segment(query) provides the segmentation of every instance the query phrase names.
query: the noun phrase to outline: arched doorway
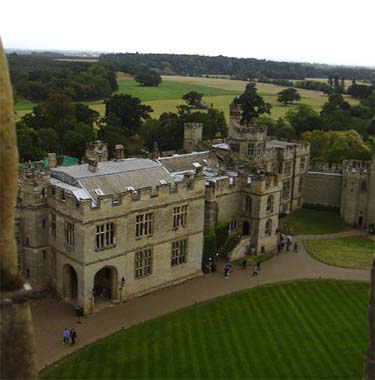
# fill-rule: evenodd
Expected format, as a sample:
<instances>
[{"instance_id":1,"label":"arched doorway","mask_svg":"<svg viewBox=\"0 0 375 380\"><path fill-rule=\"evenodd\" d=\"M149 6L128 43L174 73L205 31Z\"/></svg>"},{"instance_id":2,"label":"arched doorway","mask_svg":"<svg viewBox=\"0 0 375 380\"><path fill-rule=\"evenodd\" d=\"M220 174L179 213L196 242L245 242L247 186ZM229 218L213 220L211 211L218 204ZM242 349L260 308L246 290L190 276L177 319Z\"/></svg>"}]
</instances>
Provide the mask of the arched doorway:
<instances>
[{"instance_id":1,"label":"arched doorway","mask_svg":"<svg viewBox=\"0 0 375 380\"><path fill-rule=\"evenodd\" d=\"M242 230L242 234L243 236L247 236L249 235L250 227L248 222L244 221L243 223Z\"/></svg>"},{"instance_id":2,"label":"arched doorway","mask_svg":"<svg viewBox=\"0 0 375 380\"><path fill-rule=\"evenodd\" d=\"M358 220L358 226L361 227L363 226L363 216L360 216Z\"/></svg>"},{"instance_id":3,"label":"arched doorway","mask_svg":"<svg viewBox=\"0 0 375 380\"><path fill-rule=\"evenodd\" d=\"M94 278L93 290L93 294L96 304L105 302L109 302L117 298L118 287L117 285L118 281L116 268L108 266L103 268L97 272Z\"/></svg>"},{"instance_id":4,"label":"arched doorway","mask_svg":"<svg viewBox=\"0 0 375 380\"><path fill-rule=\"evenodd\" d=\"M63 283L63 295L66 300L73 302L77 300L78 298L78 278L77 274L75 270L70 264L66 264L64 267L63 274L64 278Z\"/></svg>"}]
</instances>

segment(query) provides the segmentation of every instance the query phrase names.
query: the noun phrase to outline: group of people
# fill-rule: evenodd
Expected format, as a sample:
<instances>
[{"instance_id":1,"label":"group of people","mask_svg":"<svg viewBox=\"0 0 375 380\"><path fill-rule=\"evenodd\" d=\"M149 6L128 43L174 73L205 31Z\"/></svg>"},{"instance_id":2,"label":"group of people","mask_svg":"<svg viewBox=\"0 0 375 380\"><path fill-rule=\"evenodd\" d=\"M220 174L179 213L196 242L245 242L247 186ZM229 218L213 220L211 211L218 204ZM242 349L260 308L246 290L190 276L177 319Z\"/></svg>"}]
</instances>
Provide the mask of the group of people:
<instances>
[{"instance_id":1,"label":"group of people","mask_svg":"<svg viewBox=\"0 0 375 380\"><path fill-rule=\"evenodd\" d=\"M293 250L294 253L298 253L298 242L296 241L295 240L294 245L292 241L292 237L290 234L286 235L279 233L277 241L277 254L278 254L283 252L285 247L286 247L286 252L289 252L292 246L293 244Z\"/></svg>"},{"instance_id":2,"label":"group of people","mask_svg":"<svg viewBox=\"0 0 375 380\"><path fill-rule=\"evenodd\" d=\"M63 338L63 344L66 344L70 342L71 345L74 345L77 337L77 334L73 327L70 331L66 328L64 329Z\"/></svg>"},{"instance_id":3,"label":"group of people","mask_svg":"<svg viewBox=\"0 0 375 380\"><path fill-rule=\"evenodd\" d=\"M260 270L261 261L257 261L252 267L252 272L253 276L256 276ZM227 263L224 267L224 278L226 279L228 278L231 271L232 267L230 263ZM247 262L246 257L242 262L242 269L246 269L247 267Z\"/></svg>"}]
</instances>

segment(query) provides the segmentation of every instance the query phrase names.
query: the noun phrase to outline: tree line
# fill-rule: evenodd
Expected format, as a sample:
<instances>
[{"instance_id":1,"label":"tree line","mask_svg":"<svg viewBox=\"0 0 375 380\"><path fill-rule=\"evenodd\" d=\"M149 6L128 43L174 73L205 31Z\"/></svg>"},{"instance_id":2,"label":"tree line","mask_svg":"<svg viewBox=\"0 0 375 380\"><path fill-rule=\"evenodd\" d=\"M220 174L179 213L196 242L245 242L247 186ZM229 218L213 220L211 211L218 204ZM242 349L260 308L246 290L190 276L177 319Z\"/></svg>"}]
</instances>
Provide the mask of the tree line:
<instances>
[{"instance_id":1,"label":"tree line","mask_svg":"<svg viewBox=\"0 0 375 380\"><path fill-rule=\"evenodd\" d=\"M232 79L251 80L256 78L285 79L294 79L303 80L306 78L327 78L332 77L337 74L340 78L360 80L366 80L370 82L375 81L375 70L370 68L356 67L334 66L322 64L297 63L289 62L280 62L268 60L251 58L240 58L220 56L215 57L198 55L172 54L110 53L112 54L101 54L100 61L105 62L109 62L115 65L117 70L134 75L138 72L141 65L155 70L164 75L203 76L210 74L217 75L229 75Z\"/></svg>"},{"instance_id":2,"label":"tree line","mask_svg":"<svg viewBox=\"0 0 375 380\"><path fill-rule=\"evenodd\" d=\"M16 98L20 96L28 100L35 102L44 102L50 95L59 94L63 94L75 101L85 101L101 99L108 97L118 88L115 67L107 63L102 63L59 61L52 60L48 57L35 55L18 55L13 53L8 55L11 79Z\"/></svg>"}]
</instances>

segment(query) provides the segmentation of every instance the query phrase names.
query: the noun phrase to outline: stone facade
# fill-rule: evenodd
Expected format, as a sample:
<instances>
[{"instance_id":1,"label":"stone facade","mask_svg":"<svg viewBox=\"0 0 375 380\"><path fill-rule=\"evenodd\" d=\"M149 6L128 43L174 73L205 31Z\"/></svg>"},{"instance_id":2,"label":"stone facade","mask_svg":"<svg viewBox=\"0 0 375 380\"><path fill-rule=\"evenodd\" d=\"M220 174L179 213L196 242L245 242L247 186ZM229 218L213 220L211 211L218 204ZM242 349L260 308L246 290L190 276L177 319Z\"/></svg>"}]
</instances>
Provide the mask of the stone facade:
<instances>
[{"instance_id":1,"label":"stone facade","mask_svg":"<svg viewBox=\"0 0 375 380\"><path fill-rule=\"evenodd\" d=\"M115 146L115 160L107 161L107 145L99 141L90 145L86 152L86 164L54 168L56 161L54 154L49 156L50 168L38 163L32 168L25 167L20 177L18 207L19 266L35 289L43 289L51 285L65 299L84 308L87 313L103 301L121 302L127 298L146 293L163 286L176 283L201 274L203 234L220 223L227 225L230 237L237 239L257 253L275 250L279 214L302 207L301 179L305 176L309 158L309 144L298 144L272 140L267 142L267 129L240 124L241 112L237 107L231 106L228 140L202 142L202 124L186 124L184 146L187 151L202 150L197 152L158 158L158 148L154 149L153 160L139 159L124 159L123 145Z\"/></svg>"}]
</instances>

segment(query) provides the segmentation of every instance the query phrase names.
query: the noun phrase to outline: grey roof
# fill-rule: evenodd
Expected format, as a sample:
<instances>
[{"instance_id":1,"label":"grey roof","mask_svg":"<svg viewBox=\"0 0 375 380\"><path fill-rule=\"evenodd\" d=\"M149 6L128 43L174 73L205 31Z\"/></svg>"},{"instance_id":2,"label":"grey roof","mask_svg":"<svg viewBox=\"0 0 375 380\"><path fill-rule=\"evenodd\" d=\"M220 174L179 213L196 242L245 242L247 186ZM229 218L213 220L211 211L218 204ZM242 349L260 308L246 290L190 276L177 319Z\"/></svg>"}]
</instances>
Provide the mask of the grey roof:
<instances>
[{"instance_id":1,"label":"grey roof","mask_svg":"<svg viewBox=\"0 0 375 380\"><path fill-rule=\"evenodd\" d=\"M155 188L162 183L174 184L173 178L161 164L150 160L134 158L114 161L99 162L96 172L88 171L88 164L68 167L62 167L51 170L51 177L59 180L74 187L83 189L89 194L92 199L96 201L99 195L109 195L118 194L134 188L134 190L147 187ZM60 185L57 180L55 183L58 187Z\"/></svg>"},{"instance_id":2,"label":"grey roof","mask_svg":"<svg viewBox=\"0 0 375 380\"><path fill-rule=\"evenodd\" d=\"M180 172L188 170L192 170L195 169L194 163L199 163L202 167L207 166L207 162L209 154L208 150L203 152L196 152L188 154L176 155L169 157L164 157L157 160L170 172Z\"/></svg>"},{"instance_id":3,"label":"grey roof","mask_svg":"<svg viewBox=\"0 0 375 380\"><path fill-rule=\"evenodd\" d=\"M292 143L285 141L273 140L269 140L271 141L267 141L266 146L268 148L284 148L288 147L297 146L297 144L296 143Z\"/></svg>"}]
</instances>

